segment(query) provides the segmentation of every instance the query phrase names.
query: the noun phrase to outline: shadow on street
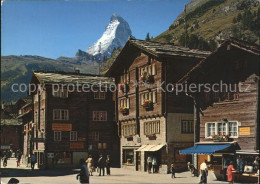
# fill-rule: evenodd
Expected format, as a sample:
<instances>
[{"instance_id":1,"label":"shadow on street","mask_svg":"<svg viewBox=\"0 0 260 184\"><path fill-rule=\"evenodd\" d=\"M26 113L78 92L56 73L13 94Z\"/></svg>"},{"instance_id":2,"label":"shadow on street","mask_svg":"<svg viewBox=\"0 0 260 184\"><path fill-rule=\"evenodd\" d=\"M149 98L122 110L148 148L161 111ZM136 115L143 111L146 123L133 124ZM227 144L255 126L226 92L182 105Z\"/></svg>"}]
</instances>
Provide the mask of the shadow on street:
<instances>
[{"instance_id":1,"label":"shadow on street","mask_svg":"<svg viewBox=\"0 0 260 184\"><path fill-rule=\"evenodd\" d=\"M78 174L79 172L79 170L75 169L65 169L67 170L62 169L58 170L59 169L47 170L35 170L33 171L29 169L15 168L2 168L0 169L1 173L0 176L3 177L26 177L43 176L63 176L67 175Z\"/></svg>"}]
</instances>

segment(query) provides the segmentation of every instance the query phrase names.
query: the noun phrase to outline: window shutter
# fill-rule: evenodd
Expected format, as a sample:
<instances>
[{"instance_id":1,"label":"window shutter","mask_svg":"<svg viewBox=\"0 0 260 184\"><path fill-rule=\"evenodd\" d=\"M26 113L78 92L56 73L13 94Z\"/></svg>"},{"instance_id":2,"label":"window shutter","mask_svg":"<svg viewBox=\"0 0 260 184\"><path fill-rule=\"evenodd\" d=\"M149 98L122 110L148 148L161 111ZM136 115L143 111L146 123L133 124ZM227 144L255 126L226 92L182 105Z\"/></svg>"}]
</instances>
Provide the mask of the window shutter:
<instances>
[{"instance_id":1,"label":"window shutter","mask_svg":"<svg viewBox=\"0 0 260 184\"><path fill-rule=\"evenodd\" d=\"M155 91L153 91L153 96L152 94L153 97L153 101L152 99L153 103L157 103L157 92Z\"/></svg>"},{"instance_id":2,"label":"window shutter","mask_svg":"<svg viewBox=\"0 0 260 184\"><path fill-rule=\"evenodd\" d=\"M156 64L152 64L152 75L156 75L156 71L157 73L156 68Z\"/></svg>"},{"instance_id":3,"label":"window shutter","mask_svg":"<svg viewBox=\"0 0 260 184\"><path fill-rule=\"evenodd\" d=\"M127 83L131 82L130 81L130 72L128 72L127 75Z\"/></svg>"},{"instance_id":4,"label":"window shutter","mask_svg":"<svg viewBox=\"0 0 260 184\"><path fill-rule=\"evenodd\" d=\"M152 96L152 92L149 92L149 100L153 101L151 100L153 100Z\"/></svg>"},{"instance_id":5,"label":"window shutter","mask_svg":"<svg viewBox=\"0 0 260 184\"><path fill-rule=\"evenodd\" d=\"M151 75L152 73L152 66L150 64L148 67L148 74Z\"/></svg>"},{"instance_id":6,"label":"window shutter","mask_svg":"<svg viewBox=\"0 0 260 184\"><path fill-rule=\"evenodd\" d=\"M130 98L127 98L127 107L129 110L130 106Z\"/></svg>"}]
</instances>

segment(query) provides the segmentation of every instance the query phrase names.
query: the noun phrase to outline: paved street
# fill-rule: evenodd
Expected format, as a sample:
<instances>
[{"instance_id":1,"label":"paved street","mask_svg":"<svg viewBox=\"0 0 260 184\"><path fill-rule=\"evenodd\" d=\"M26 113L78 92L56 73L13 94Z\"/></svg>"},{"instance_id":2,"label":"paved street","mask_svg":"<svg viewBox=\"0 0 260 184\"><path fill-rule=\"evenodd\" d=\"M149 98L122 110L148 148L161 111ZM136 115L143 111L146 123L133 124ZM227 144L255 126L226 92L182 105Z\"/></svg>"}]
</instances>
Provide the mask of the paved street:
<instances>
[{"instance_id":1,"label":"paved street","mask_svg":"<svg viewBox=\"0 0 260 184\"><path fill-rule=\"evenodd\" d=\"M38 170L32 171L28 168L23 165L19 168L16 167L16 163L14 157L8 161L8 165L5 169L1 167L1 171L3 176L1 179L1 183L7 183L11 177L17 178L21 183L36 184L42 183L47 184L65 184L80 183L76 179L76 175L80 170ZM162 174L150 174L142 172L130 171L125 169L113 168L111 170L111 176L98 176L96 172L90 178L90 183L102 184L109 183L125 183L123 184L130 183L199 183L199 177L191 177L190 172L176 173L176 178L172 180L169 173L168 175ZM226 183L222 181L216 181L215 177L214 177L213 173L209 173L208 179L209 183Z\"/></svg>"}]
</instances>

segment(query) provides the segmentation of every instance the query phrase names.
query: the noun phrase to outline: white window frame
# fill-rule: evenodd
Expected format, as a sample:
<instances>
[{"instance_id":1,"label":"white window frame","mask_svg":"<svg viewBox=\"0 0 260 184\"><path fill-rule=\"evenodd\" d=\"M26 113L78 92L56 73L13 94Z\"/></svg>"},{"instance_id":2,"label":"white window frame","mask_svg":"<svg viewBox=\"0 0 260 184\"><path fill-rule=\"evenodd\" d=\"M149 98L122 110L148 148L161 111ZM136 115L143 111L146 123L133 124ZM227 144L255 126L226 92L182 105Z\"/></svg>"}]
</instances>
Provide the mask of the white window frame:
<instances>
[{"instance_id":1,"label":"white window frame","mask_svg":"<svg viewBox=\"0 0 260 184\"><path fill-rule=\"evenodd\" d=\"M194 121L192 120L188 120L185 119L181 120L181 134L193 134L194 132Z\"/></svg>"},{"instance_id":2,"label":"white window frame","mask_svg":"<svg viewBox=\"0 0 260 184\"><path fill-rule=\"evenodd\" d=\"M136 123L125 123L127 124L122 124L122 135L125 137L133 136L137 134L136 129L137 131Z\"/></svg>"},{"instance_id":3,"label":"white window frame","mask_svg":"<svg viewBox=\"0 0 260 184\"><path fill-rule=\"evenodd\" d=\"M59 91L55 90L56 91L52 90L52 95L53 97L62 98L68 98L68 90L66 89L59 89L57 90Z\"/></svg>"},{"instance_id":4,"label":"white window frame","mask_svg":"<svg viewBox=\"0 0 260 184\"><path fill-rule=\"evenodd\" d=\"M93 111L93 119L91 120L96 121L107 121L107 111ZM104 113L105 117L106 118L101 120L101 114L100 113L103 113ZM99 113L98 115L100 117L97 117L97 112L98 113ZM96 116L96 120L95 118Z\"/></svg>"},{"instance_id":5,"label":"white window frame","mask_svg":"<svg viewBox=\"0 0 260 184\"><path fill-rule=\"evenodd\" d=\"M70 131L70 141L77 141L78 136L77 135L77 131Z\"/></svg>"},{"instance_id":6,"label":"white window frame","mask_svg":"<svg viewBox=\"0 0 260 184\"><path fill-rule=\"evenodd\" d=\"M94 92L94 99L105 99L106 97L106 96L105 92L103 92L97 91L99 92ZM102 95L101 96L101 94L102 94Z\"/></svg>"},{"instance_id":7,"label":"white window frame","mask_svg":"<svg viewBox=\"0 0 260 184\"><path fill-rule=\"evenodd\" d=\"M53 109L53 120L64 120L69 120L69 110L67 109ZM66 112L67 114L66 117L64 113L64 119L62 117L62 113L64 112L65 113ZM59 115L56 119L55 115L55 113L56 111Z\"/></svg>"},{"instance_id":8,"label":"white window frame","mask_svg":"<svg viewBox=\"0 0 260 184\"><path fill-rule=\"evenodd\" d=\"M157 103L157 90L151 90L153 91L141 93L140 96L140 104L143 105L144 100L150 100L154 103L153 104Z\"/></svg>"},{"instance_id":9,"label":"white window frame","mask_svg":"<svg viewBox=\"0 0 260 184\"><path fill-rule=\"evenodd\" d=\"M160 134L160 122L161 121L158 120L154 121L144 122L144 135L147 135Z\"/></svg>"},{"instance_id":10,"label":"white window frame","mask_svg":"<svg viewBox=\"0 0 260 184\"><path fill-rule=\"evenodd\" d=\"M212 136L208 136L208 124L215 124L215 133L216 135L219 134L219 127L218 125L222 123L225 123L223 122L206 122L205 125L205 138L212 138ZM232 123L236 123L237 136L230 136L230 138L238 138L239 136L239 122L237 121L229 121L227 122L226 123L226 134L224 135L228 135L230 134L229 131L230 133L229 128L229 124Z\"/></svg>"},{"instance_id":11,"label":"white window frame","mask_svg":"<svg viewBox=\"0 0 260 184\"><path fill-rule=\"evenodd\" d=\"M120 99L120 105L121 109L122 107L126 107L126 108L130 109L130 98L128 97L129 98Z\"/></svg>"},{"instance_id":12,"label":"white window frame","mask_svg":"<svg viewBox=\"0 0 260 184\"><path fill-rule=\"evenodd\" d=\"M61 141L62 137L62 132L60 131L54 131L54 141Z\"/></svg>"}]
</instances>

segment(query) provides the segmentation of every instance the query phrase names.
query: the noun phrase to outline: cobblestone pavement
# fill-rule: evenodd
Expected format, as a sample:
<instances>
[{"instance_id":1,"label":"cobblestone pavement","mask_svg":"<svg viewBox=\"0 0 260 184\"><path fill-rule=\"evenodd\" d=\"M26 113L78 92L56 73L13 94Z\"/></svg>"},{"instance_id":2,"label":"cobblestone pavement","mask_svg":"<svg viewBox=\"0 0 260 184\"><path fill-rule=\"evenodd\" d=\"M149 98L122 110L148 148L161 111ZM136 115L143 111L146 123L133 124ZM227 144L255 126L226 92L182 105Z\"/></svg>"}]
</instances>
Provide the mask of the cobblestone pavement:
<instances>
[{"instance_id":1,"label":"cobblestone pavement","mask_svg":"<svg viewBox=\"0 0 260 184\"><path fill-rule=\"evenodd\" d=\"M40 183L47 184L67 184L80 183L76 179L76 175L80 170L36 170L32 171L28 168L23 165L17 169L15 159L12 159L8 161L8 165L5 169L1 167L1 182L5 184L8 182L11 177L17 178L21 183L36 184ZM90 177L90 183L100 184L111 183L120 183L124 184L131 183L189 183L199 183L200 177L191 177L190 172L176 173L176 178L172 179L171 178L170 174L150 174L142 172L128 170L120 168L112 168L110 177L106 175L104 176L99 176L95 171L93 176ZM208 183L228 183L221 181L217 181L213 173L209 171Z\"/></svg>"}]
</instances>

